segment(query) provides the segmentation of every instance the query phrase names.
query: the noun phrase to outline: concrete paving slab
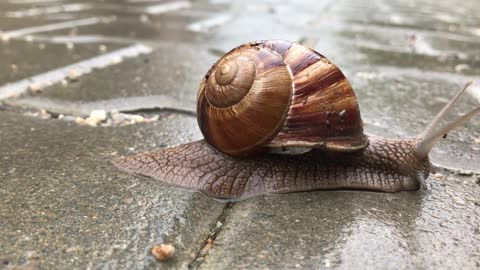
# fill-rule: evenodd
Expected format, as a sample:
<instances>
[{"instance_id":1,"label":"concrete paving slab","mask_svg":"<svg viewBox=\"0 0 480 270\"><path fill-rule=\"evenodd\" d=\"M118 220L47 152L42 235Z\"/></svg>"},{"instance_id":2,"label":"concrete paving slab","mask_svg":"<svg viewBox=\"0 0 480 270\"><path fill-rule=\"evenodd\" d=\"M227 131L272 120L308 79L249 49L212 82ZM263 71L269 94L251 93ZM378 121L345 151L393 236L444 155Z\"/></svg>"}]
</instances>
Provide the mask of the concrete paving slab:
<instances>
[{"instance_id":1,"label":"concrete paving slab","mask_svg":"<svg viewBox=\"0 0 480 270\"><path fill-rule=\"evenodd\" d=\"M93 37L91 36L103 37L113 40L124 39L133 42L148 42L166 40L175 40L185 42L192 42L199 38L201 34L189 29L189 25L209 18L228 11L229 5L219 5L206 2L172 1L123 2L113 1L105 3L90 1L88 3L92 8L75 13L80 17L113 17L115 22L76 29L77 41L79 37ZM51 31L48 35L54 38L69 38L69 30ZM75 43L75 39L70 39Z\"/></svg>"},{"instance_id":2,"label":"concrete paving slab","mask_svg":"<svg viewBox=\"0 0 480 270\"><path fill-rule=\"evenodd\" d=\"M234 205L200 269L357 269L474 269L480 266L480 227L479 187L474 178L451 175L446 180L428 179L429 190L425 192L402 192L393 194L341 191L304 193L263 197L241 202Z\"/></svg>"},{"instance_id":3,"label":"concrete paving slab","mask_svg":"<svg viewBox=\"0 0 480 270\"><path fill-rule=\"evenodd\" d=\"M415 134L421 131L460 85L472 79L480 83L478 57L480 7L476 0L469 0L454 5L448 0L423 0L412 3L401 1L273 1L253 3L214 1L193 1L189 7L152 15L145 8L156 5L156 1L110 1L101 2L88 1L89 9L72 12L59 12L26 17L21 20L71 20L92 16L117 15L113 23L40 33L43 43L71 42L77 47L91 40L94 49L109 40L127 46L138 40L153 48L155 52L80 77L74 82L50 87L42 94L4 101L8 106L0 106L0 152L7 154L0 161L0 201L1 228L8 228L0 236L0 246L8 247L0 255L1 263L45 268L185 268L189 265L201 269L244 268L273 269L280 268L349 269L361 267L368 269L477 269L480 265L479 199L480 126L478 117L450 135L433 150L432 159L435 164L456 170L442 169L427 180L428 191L389 194L362 192L329 191L262 197L227 205L209 200L204 196L117 172L108 162L113 156L156 149L200 138L193 112L198 84L212 63L224 52L247 41L274 38L301 40L320 51L341 67L356 90L368 133L395 137ZM80 127L63 121L34 119L8 112L10 106L53 110L51 112L85 116L92 110L129 110L159 108L160 120L148 124L113 128ZM170 263L158 265L148 253L152 245L172 241L177 248L177 257ZM453 117L478 104L475 86L451 113ZM24 61L43 57L42 52L22 45L15 48ZM52 53L41 59L43 64L25 77L49 70ZM9 19L0 28L9 30L16 23ZM32 7L19 5L7 10L24 10ZM66 1L55 1L41 6L55 6ZM183 116L172 113L170 109L183 112Z\"/></svg>"},{"instance_id":4,"label":"concrete paving slab","mask_svg":"<svg viewBox=\"0 0 480 270\"><path fill-rule=\"evenodd\" d=\"M169 43L155 49L151 54L140 56L136 58L126 60L120 65L112 66L102 70L98 70L88 75L79 78L78 82L71 84L66 87L58 84L46 89L42 96L54 99L69 101L86 102L125 97L132 97L156 95L168 95L184 102L194 103L200 81L217 57L211 54L206 47Z\"/></svg>"},{"instance_id":5,"label":"concrete paving slab","mask_svg":"<svg viewBox=\"0 0 480 270\"><path fill-rule=\"evenodd\" d=\"M33 25L39 25L51 23L47 20L40 18L28 18L21 20L20 20L16 18L9 18L1 17L2 23L0 27L0 31L4 32L32 26ZM0 10L2 10L1 6Z\"/></svg>"},{"instance_id":6,"label":"concrete paving slab","mask_svg":"<svg viewBox=\"0 0 480 270\"><path fill-rule=\"evenodd\" d=\"M366 131L387 136L399 137L414 136L421 133L435 116L455 93L461 88L462 84L443 79L424 77L420 71L414 76L395 74L388 74L380 72L367 73L357 72L353 77L353 85L355 85L363 118L367 124ZM480 136L480 118L476 117L463 126L450 133L447 138L434 147L432 154L432 161L438 165L450 168L459 168L480 171L480 146L477 141ZM479 100L466 93L449 115L444 123L451 121L479 105Z\"/></svg>"},{"instance_id":7,"label":"concrete paving slab","mask_svg":"<svg viewBox=\"0 0 480 270\"><path fill-rule=\"evenodd\" d=\"M138 125L134 127L114 128L99 128L81 127L58 120L43 120L0 111L0 194L0 252L1 268L19 266L37 269L99 269L103 268L140 269L148 268L165 269L173 267L184 269L192 260L224 208L224 204L213 201L203 195L185 191L126 175L117 171L109 162L118 153L125 154L134 151L156 148L197 138L199 132L193 128L178 128L194 126L194 119L177 116L175 121L170 117L151 125ZM150 253L152 246L164 242L172 243L176 248L176 256L168 263L157 263Z\"/></svg>"},{"instance_id":8,"label":"concrete paving slab","mask_svg":"<svg viewBox=\"0 0 480 270\"><path fill-rule=\"evenodd\" d=\"M84 44L70 49L64 44L53 44L35 43L18 40L11 40L7 42L0 42L0 57L1 61L0 68L0 86L20 80L53 69L65 66L66 65L102 54L98 44ZM109 50L117 49L125 45L107 44Z\"/></svg>"}]
</instances>

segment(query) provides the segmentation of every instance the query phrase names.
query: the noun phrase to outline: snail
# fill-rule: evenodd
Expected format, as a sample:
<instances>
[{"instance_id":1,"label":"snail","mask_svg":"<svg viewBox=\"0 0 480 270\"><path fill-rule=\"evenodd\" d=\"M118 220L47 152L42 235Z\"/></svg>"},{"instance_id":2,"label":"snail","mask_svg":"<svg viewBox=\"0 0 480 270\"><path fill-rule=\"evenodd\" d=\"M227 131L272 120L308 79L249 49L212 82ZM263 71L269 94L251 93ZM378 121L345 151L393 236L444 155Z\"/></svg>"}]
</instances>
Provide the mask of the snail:
<instances>
[{"instance_id":1,"label":"snail","mask_svg":"<svg viewBox=\"0 0 480 270\"><path fill-rule=\"evenodd\" d=\"M339 68L318 52L289 41L274 40L247 43L233 49L217 61L207 73L201 82L197 97L197 120L204 139L155 152L144 153L115 159L113 164L123 171L153 178L162 182L203 192L214 198L232 200L251 197L263 194L298 192L323 189L355 189L391 192L425 189L425 180L433 170L428 155L434 144L448 133L480 112L480 106L448 124L441 126L440 122L471 83L467 83L434 118L422 134L408 138L396 139L365 135L357 99L350 84Z\"/></svg>"}]
</instances>

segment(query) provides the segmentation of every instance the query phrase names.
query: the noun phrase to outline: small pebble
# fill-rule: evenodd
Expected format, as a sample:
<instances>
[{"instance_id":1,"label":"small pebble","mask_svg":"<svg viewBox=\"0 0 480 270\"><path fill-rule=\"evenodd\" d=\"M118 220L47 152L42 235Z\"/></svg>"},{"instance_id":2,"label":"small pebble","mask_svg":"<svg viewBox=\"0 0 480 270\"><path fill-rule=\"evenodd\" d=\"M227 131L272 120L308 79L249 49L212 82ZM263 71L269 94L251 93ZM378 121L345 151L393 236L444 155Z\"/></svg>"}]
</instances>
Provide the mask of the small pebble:
<instances>
[{"instance_id":1,"label":"small pebble","mask_svg":"<svg viewBox=\"0 0 480 270\"><path fill-rule=\"evenodd\" d=\"M93 110L90 114L89 118L94 118L98 119L102 121L106 120L107 116L107 114L105 110Z\"/></svg>"},{"instance_id":2,"label":"small pebble","mask_svg":"<svg viewBox=\"0 0 480 270\"><path fill-rule=\"evenodd\" d=\"M75 70L76 69L72 69L68 71L67 78L70 81L77 81L80 76L80 75L79 71Z\"/></svg>"},{"instance_id":3,"label":"small pebble","mask_svg":"<svg viewBox=\"0 0 480 270\"><path fill-rule=\"evenodd\" d=\"M94 127L98 126L98 125L101 121L98 119L92 118L88 117L90 118L85 119L85 124L89 125L90 126Z\"/></svg>"},{"instance_id":4,"label":"small pebble","mask_svg":"<svg viewBox=\"0 0 480 270\"><path fill-rule=\"evenodd\" d=\"M41 109L38 113L38 117L39 117L43 119L47 119L51 118L51 114L50 113L49 114L47 110L43 109Z\"/></svg>"},{"instance_id":5,"label":"small pebble","mask_svg":"<svg viewBox=\"0 0 480 270\"><path fill-rule=\"evenodd\" d=\"M163 244L155 246L154 246L151 251L153 256L158 260L161 261L165 261L169 259L174 255L175 251L175 247L171 244Z\"/></svg>"},{"instance_id":6,"label":"small pebble","mask_svg":"<svg viewBox=\"0 0 480 270\"><path fill-rule=\"evenodd\" d=\"M79 124L80 125L87 125L87 124L86 120L81 117L77 117L76 119L75 117L75 123Z\"/></svg>"},{"instance_id":7,"label":"small pebble","mask_svg":"<svg viewBox=\"0 0 480 270\"><path fill-rule=\"evenodd\" d=\"M446 176L440 173L437 173L433 174L433 177L439 180L443 180L447 177Z\"/></svg>"},{"instance_id":8,"label":"small pebble","mask_svg":"<svg viewBox=\"0 0 480 270\"><path fill-rule=\"evenodd\" d=\"M106 52L108 48L107 47L107 46L103 44L99 46L99 50L102 52Z\"/></svg>"},{"instance_id":9,"label":"small pebble","mask_svg":"<svg viewBox=\"0 0 480 270\"><path fill-rule=\"evenodd\" d=\"M87 119L85 119L86 124L90 125L91 126L97 126L101 123L105 121L107 118L107 114L105 110L93 110Z\"/></svg>"},{"instance_id":10,"label":"small pebble","mask_svg":"<svg viewBox=\"0 0 480 270\"><path fill-rule=\"evenodd\" d=\"M459 64L455 66L455 71L458 72L462 72L470 69L470 66L467 64Z\"/></svg>"},{"instance_id":11,"label":"small pebble","mask_svg":"<svg viewBox=\"0 0 480 270\"><path fill-rule=\"evenodd\" d=\"M40 93L44 92L43 91L44 86L42 84L36 83L31 83L29 86L29 91L32 93L36 93L34 94Z\"/></svg>"}]
</instances>

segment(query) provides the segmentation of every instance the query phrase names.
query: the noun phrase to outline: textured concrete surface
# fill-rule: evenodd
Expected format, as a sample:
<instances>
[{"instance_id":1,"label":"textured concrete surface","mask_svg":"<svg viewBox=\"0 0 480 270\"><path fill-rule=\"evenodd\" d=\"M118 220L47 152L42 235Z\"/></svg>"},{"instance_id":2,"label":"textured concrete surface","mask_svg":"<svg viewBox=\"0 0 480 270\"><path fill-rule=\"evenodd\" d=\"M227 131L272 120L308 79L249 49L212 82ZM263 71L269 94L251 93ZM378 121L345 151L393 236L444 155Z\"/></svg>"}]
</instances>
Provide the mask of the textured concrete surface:
<instances>
[{"instance_id":1,"label":"textured concrete surface","mask_svg":"<svg viewBox=\"0 0 480 270\"><path fill-rule=\"evenodd\" d=\"M56 120L42 120L0 111L1 160L0 167L1 203L0 208L0 237L1 249L0 258L2 267L18 265L46 269L130 268L159 267L150 255L151 247L162 242L173 243L177 248L175 259L167 263L164 267L186 268L206 238L211 227L215 225L225 205L215 202L203 195L180 190L142 179L134 179L115 170L109 160L119 152L127 153L134 150L128 148L133 144L144 150L169 141L166 137L176 133L176 142L187 141L199 136L187 130L179 130L176 125L193 126L193 120L179 117L173 126L167 118L148 126L131 126L123 128L102 128L82 127Z\"/></svg>"},{"instance_id":2,"label":"textured concrete surface","mask_svg":"<svg viewBox=\"0 0 480 270\"><path fill-rule=\"evenodd\" d=\"M320 192L293 194L257 198L235 204L231 210L223 230L215 242L217 246L213 248L206 262L202 265L202 269L321 269L325 268L342 269L443 269L474 269L479 267L480 263L478 243L480 239L478 218L480 211L478 206L480 191L476 182L471 178L453 175L442 181L430 179L429 190L425 192L388 194L382 193L363 193L347 191Z\"/></svg>"},{"instance_id":3,"label":"textured concrete surface","mask_svg":"<svg viewBox=\"0 0 480 270\"><path fill-rule=\"evenodd\" d=\"M477 0L361 1L268 1L254 2L213 0L183 1L47 1L10 0L0 2L0 88L75 63L113 53L108 65L80 74L74 68L65 78L50 76L40 90L33 85L21 95L0 101L0 268L55 269L186 269L288 269L295 268L318 269L476 269L480 267L480 121L479 116L454 132L433 149L432 160L440 171L427 180L428 191L390 194L346 191L317 192L261 197L228 204L215 201L201 195L118 172L108 163L113 157L162 148L201 138L194 116L196 90L200 79L218 57L235 46L251 40L280 38L301 42L316 49L342 68L356 90L368 133L396 137L414 135L421 131L461 85L469 79L477 82L453 110L450 120L480 103L480 5ZM141 116L159 120L125 126L102 122L96 127L82 126L76 117L86 118L91 111L101 109L112 115L121 110L134 120ZM173 259L165 263L155 261L150 252L151 247L165 242L174 244L177 251ZM137 44L152 49L125 60L115 56L115 52Z\"/></svg>"}]
</instances>

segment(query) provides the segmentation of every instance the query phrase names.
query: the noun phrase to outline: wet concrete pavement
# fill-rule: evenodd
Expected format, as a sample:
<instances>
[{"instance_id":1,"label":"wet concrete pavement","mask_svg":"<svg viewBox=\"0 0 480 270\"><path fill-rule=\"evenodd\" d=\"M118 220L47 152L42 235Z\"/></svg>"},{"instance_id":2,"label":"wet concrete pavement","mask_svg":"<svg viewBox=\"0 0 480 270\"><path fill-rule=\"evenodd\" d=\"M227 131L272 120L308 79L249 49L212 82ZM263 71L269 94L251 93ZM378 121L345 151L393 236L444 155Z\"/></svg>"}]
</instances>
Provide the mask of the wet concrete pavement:
<instances>
[{"instance_id":1,"label":"wet concrete pavement","mask_svg":"<svg viewBox=\"0 0 480 270\"><path fill-rule=\"evenodd\" d=\"M205 196L118 172L109 164L112 157L162 148L201 138L194 115L197 85L210 66L223 52L247 41L276 38L302 41L327 56L343 70L357 93L367 132L396 137L418 134L466 80L477 81L451 115L458 115L480 103L480 4L472 0L452 5L451 1L296 1L288 3L273 1L246 4L241 1L85 1L81 2L11 0L0 2L0 89L5 92L18 87L20 81L43 74L18 95L5 97L0 102L0 268L80 269L123 268L276 269L280 268L347 269L359 266L370 269L474 269L480 267L480 121L478 117L450 135L434 149L432 160L441 170L427 180L428 191L389 194L366 192L330 191L260 197L228 204L212 200ZM87 118L91 111L99 109L131 116L133 125L122 126L103 121L96 127L84 126L76 117ZM177 252L173 260L166 263L156 262L150 253L150 247L165 242L174 244ZM126 55L124 49L136 50L139 44L149 49ZM94 60L104 55L103 63ZM155 121L139 123L150 117Z\"/></svg>"}]
</instances>

